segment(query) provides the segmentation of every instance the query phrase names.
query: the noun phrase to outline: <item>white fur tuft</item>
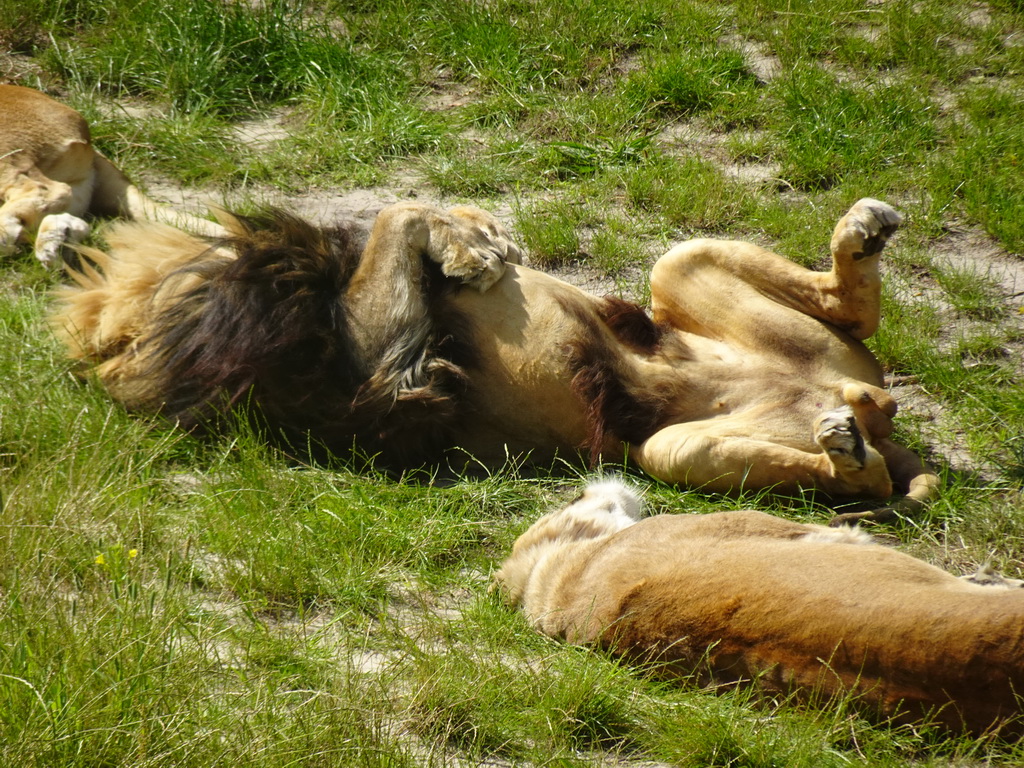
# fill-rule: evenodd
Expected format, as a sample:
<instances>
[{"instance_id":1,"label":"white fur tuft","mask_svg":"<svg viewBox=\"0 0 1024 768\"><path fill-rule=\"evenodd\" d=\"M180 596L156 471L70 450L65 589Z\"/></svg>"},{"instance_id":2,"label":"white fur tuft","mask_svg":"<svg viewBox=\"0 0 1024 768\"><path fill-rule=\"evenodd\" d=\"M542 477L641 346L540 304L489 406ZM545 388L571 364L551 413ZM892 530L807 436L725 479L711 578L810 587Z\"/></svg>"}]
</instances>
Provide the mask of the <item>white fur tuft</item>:
<instances>
[{"instance_id":1,"label":"white fur tuft","mask_svg":"<svg viewBox=\"0 0 1024 768\"><path fill-rule=\"evenodd\" d=\"M862 545L875 543L874 538L869 534L857 526L842 526L834 528L821 526L816 529L802 537L802 540L829 543Z\"/></svg>"},{"instance_id":2,"label":"white fur tuft","mask_svg":"<svg viewBox=\"0 0 1024 768\"><path fill-rule=\"evenodd\" d=\"M616 477L612 477L591 482L584 488L581 498L571 506L602 506L607 507L609 512L623 514L635 522L642 516L643 506L642 499L639 490Z\"/></svg>"}]
</instances>

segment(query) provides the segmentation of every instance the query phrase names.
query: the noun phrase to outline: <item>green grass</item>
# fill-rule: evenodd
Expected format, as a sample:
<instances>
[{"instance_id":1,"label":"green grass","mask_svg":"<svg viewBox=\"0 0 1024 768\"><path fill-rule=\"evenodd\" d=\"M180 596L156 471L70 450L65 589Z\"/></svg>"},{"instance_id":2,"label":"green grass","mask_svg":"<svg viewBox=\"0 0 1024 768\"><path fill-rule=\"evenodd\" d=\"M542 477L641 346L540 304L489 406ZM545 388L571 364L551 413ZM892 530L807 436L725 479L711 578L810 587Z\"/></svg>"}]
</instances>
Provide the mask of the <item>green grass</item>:
<instances>
[{"instance_id":1,"label":"green grass","mask_svg":"<svg viewBox=\"0 0 1024 768\"><path fill-rule=\"evenodd\" d=\"M654 163L625 175L624 184L626 200L632 208L647 212L661 220L665 228L673 232L696 232L728 227L741 218L745 207L752 202L751 190L730 179L714 164L698 157L687 157L682 159Z\"/></svg>"},{"instance_id":2,"label":"green grass","mask_svg":"<svg viewBox=\"0 0 1024 768\"><path fill-rule=\"evenodd\" d=\"M936 174L940 185L950 186L953 181L959 182L951 194L962 198L964 208L1009 249L1018 253L1024 251L1024 175L1020 172L1024 159L1024 126L1013 117L1024 107L1024 100L1018 94L1006 93L991 87L979 87L967 91L962 98L962 104L969 121L961 127L956 150Z\"/></svg>"},{"instance_id":3,"label":"green grass","mask_svg":"<svg viewBox=\"0 0 1024 768\"><path fill-rule=\"evenodd\" d=\"M916 86L868 84L854 87L836 81L835 77L816 67L797 67L779 84L779 96L785 118L777 129L778 155L785 179L798 188L809 189L829 188L849 178L868 173L874 175L896 166L903 172L920 164L936 144L937 136L933 123L934 106L920 94Z\"/></svg>"},{"instance_id":4,"label":"green grass","mask_svg":"<svg viewBox=\"0 0 1024 768\"><path fill-rule=\"evenodd\" d=\"M1024 329L1021 299L982 260L990 252L1011 266L1024 255L1023 9L1019 2L887 2L610 0L458 2L335 0L242 2L0 0L0 52L5 77L49 89L86 114L99 147L134 176L199 187L205 196L258 202L282 193L314 195L363 186L512 210L508 222L536 265L584 266L609 276L626 295L644 297L651 257L686 236L748 238L808 266L824 266L831 227L852 202L865 194L895 203L908 219L885 258L884 323L869 345L901 385L897 438L933 460L947 484L936 502L916 518L884 531L895 546L960 573L987 562L1018 577L1024 544L1024 391L1020 385ZM0 267L0 766L439 766L499 761L514 765L666 764L685 766L1016 766L1024 761L1021 747L869 723L849 701L815 706L751 692L672 685L599 654L543 639L487 592L488 573L532 519L573 495L585 472L577 467L534 472L512 465L474 476L380 475L355 458L332 469L295 466L247 433L204 442L123 412L94 387L76 381L44 324L48 290L56 281L25 252ZM652 485L646 495L655 512L758 508L799 520L824 521L832 510L811 496L726 498ZM238 142L238 123L271 118L281 130L265 142ZM966 243L982 243L981 256L943 257Z\"/></svg>"},{"instance_id":5,"label":"green grass","mask_svg":"<svg viewBox=\"0 0 1024 768\"><path fill-rule=\"evenodd\" d=\"M626 84L626 93L636 107L654 114L683 116L704 113L712 113L732 123L756 122L758 118L757 99L757 82L739 51L705 43L657 54Z\"/></svg>"}]
</instances>

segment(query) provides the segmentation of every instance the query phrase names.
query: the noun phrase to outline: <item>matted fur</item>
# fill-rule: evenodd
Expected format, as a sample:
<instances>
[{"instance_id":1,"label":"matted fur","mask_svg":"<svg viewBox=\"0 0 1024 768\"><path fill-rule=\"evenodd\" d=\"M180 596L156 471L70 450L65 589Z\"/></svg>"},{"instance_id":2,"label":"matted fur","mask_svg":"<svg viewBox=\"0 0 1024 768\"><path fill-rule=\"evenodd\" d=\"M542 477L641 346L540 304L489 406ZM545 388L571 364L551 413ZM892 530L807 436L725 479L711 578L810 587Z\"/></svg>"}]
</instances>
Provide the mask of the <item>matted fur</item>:
<instances>
[{"instance_id":1,"label":"matted fur","mask_svg":"<svg viewBox=\"0 0 1024 768\"><path fill-rule=\"evenodd\" d=\"M541 272L517 265L518 251L494 216L464 205L447 211L411 202L381 210L359 254L341 230L321 230L280 211L254 218L223 219L233 236L216 244L158 227L118 226L110 229L106 254L89 253L98 268L84 267L54 317L74 357L88 361L111 392L131 407L161 412L187 426L209 423L245 404L271 436L293 444L314 443L336 453L355 446L404 466L423 461L461 461L456 448L489 465L523 453L545 463L557 456L628 459L657 479L725 492L741 488L818 489L834 496L880 499L904 492L903 509L912 510L933 492L938 478L911 452L889 439L897 404L882 388L881 367L861 341L877 328L880 298L877 251L901 220L897 212L880 201L864 199L835 225L831 272L814 272L746 242L699 240L678 245L657 261L651 275L651 313L621 299L597 298Z\"/></svg>"},{"instance_id":2,"label":"matted fur","mask_svg":"<svg viewBox=\"0 0 1024 768\"><path fill-rule=\"evenodd\" d=\"M751 511L690 515L661 515L639 520L637 511L626 511L622 498L636 498L632 489L605 483L588 487L577 502L542 517L516 541L511 555L494 574L496 588L542 633L571 642L596 645L665 673L711 679L719 683L754 682L768 689L839 696L852 693L858 706L874 714L906 721L928 716L952 728L981 732L998 727L1019 734L1024 686L1024 593L1013 580L988 580L997 586L983 586L958 578L914 558L875 543L861 531L802 524Z\"/></svg>"}]
</instances>

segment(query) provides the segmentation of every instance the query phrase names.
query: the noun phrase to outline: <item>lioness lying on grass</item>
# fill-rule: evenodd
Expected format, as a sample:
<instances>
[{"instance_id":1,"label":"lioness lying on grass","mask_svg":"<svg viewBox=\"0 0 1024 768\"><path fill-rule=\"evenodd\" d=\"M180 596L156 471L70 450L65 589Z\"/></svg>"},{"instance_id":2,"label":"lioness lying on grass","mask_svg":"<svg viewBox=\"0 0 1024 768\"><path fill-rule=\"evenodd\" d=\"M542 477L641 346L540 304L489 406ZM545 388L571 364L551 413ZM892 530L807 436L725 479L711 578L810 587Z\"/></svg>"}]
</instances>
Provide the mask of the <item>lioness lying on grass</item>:
<instances>
[{"instance_id":1,"label":"lioness lying on grass","mask_svg":"<svg viewBox=\"0 0 1024 768\"><path fill-rule=\"evenodd\" d=\"M692 515L660 515L640 520L640 499L630 488L614 480L590 485L575 503L541 518L516 541L512 554L495 574L495 584L511 604L521 606L531 624L548 636L601 647L632 660L652 663L664 672L728 682L751 680L770 690L816 692L829 696L851 693L865 709L901 720L930 716L951 728L982 732L1020 714L1024 689L1024 590L1011 581L988 587L962 580L912 557L874 543L860 530L801 524L753 511Z\"/></svg>"},{"instance_id":2,"label":"lioness lying on grass","mask_svg":"<svg viewBox=\"0 0 1024 768\"><path fill-rule=\"evenodd\" d=\"M257 414L266 434L294 447L321 446L334 453L357 447L401 467L437 460L456 447L490 464L524 452L541 461L583 450L593 458L628 459L659 480L714 490L816 488L836 496L886 500L895 490L909 510L929 496L938 480L912 452L889 439L896 403L882 388L881 366L862 343L879 326L879 253L901 219L889 205L865 198L839 221L832 239L833 271L816 273L749 243L700 239L682 244L658 260L651 275L651 315L623 300L595 297L548 275L516 264L519 251L493 216L471 207L442 210L422 204L397 204L381 211L364 248L344 229L321 230L280 211L253 218L223 216L231 237L218 244L155 224L121 224L108 231L108 252L84 251L99 269L84 264L54 318L73 358L88 362L108 391L131 408L162 413L188 427L209 423L240 404Z\"/></svg>"},{"instance_id":3,"label":"lioness lying on grass","mask_svg":"<svg viewBox=\"0 0 1024 768\"><path fill-rule=\"evenodd\" d=\"M224 233L215 223L187 215L153 201L132 184L126 176L92 146L88 124L78 112L35 90L15 85L0 85L0 257L13 252L21 243L33 243L35 255L45 265L59 262L61 246L66 242L78 242L89 232L89 224L82 218L89 214L171 222L199 233L218 236Z\"/></svg>"}]
</instances>

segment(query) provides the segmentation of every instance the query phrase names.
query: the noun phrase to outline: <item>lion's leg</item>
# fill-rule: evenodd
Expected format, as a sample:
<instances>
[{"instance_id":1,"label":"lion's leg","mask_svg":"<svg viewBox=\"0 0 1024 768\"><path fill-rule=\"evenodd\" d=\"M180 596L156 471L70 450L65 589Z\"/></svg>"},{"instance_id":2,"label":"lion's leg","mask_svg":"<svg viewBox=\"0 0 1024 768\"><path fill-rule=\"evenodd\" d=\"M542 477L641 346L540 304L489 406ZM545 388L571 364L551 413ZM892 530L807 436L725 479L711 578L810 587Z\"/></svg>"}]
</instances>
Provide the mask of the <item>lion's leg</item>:
<instances>
[{"instance_id":1,"label":"lion's leg","mask_svg":"<svg viewBox=\"0 0 1024 768\"><path fill-rule=\"evenodd\" d=\"M80 241L89 231L89 225L81 217L85 212L91 188L91 177L73 185L49 179L34 168L19 175L6 191L6 198L0 209L0 252L7 253L12 252L20 240L31 240L35 234L34 252L39 261L47 265L58 261L63 243Z\"/></svg>"},{"instance_id":2,"label":"lion's leg","mask_svg":"<svg viewBox=\"0 0 1024 768\"><path fill-rule=\"evenodd\" d=\"M9 201L0 206L0 256L9 256L16 251L25 234L26 222L15 205Z\"/></svg>"},{"instance_id":3,"label":"lion's leg","mask_svg":"<svg viewBox=\"0 0 1024 768\"><path fill-rule=\"evenodd\" d=\"M879 257L886 244L902 222L902 216L886 203L865 197L856 203L837 224L830 244L833 263L833 267L822 287L820 300L825 319L841 328L855 338L861 340L868 338L877 330L880 318L881 282L878 271Z\"/></svg>"},{"instance_id":4,"label":"lion's leg","mask_svg":"<svg viewBox=\"0 0 1024 768\"><path fill-rule=\"evenodd\" d=\"M879 253L901 220L899 214L886 204L865 198L854 205L836 226L831 245L834 269L828 273L814 272L752 244L735 241L697 240L678 245L657 262L651 276L652 304L656 320L693 332L757 344L778 343L780 338L819 341L820 332L797 315L823 320L846 331L857 340L867 338L878 328L880 296Z\"/></svg>"},{"instance_id":5,"label":"lion's leg","mask_svg":"<svg viewBox=\"0 0 1024 768\"><path fill-rule=\"evenodd\" d=\"M875 443L875 447L884 458L895 486L906 493L892 505L869 511L845 513L834 517L829 524L836 526L853 524L859 522L884 522L894 519L899 514L912 515L922 509L931 498L935 496L941 484L939 476L912 451L889 440L880 440Z\"/></svg>"},{"instance_id":6,"label":"lion's leg","mask_svg":"<svg viewBox=\"0 0 1024 768\"><path fill-rule=\"evenodd\" d=\"M137 221L152 221L166 224L183 229L190 233L208 237L223 238L228 234L224 227L217 223L158 202L147 196L129 180L127 176L101 154L95 153L93 163L96 182L89 209L94 214L106 216L120 216Z\"/></svg>"},{"instance_id":7,"label":"lion's leg","mask_svg":"<svg viewBox=\"0 0 1024 768\"><path fill-rule=\"evenodd\" d=\"M424 257L438 264L443 275L484 292L503 275L506 255L515 250L502 231L481 225L485 220L461 214L457 208L455 214L422 204L404 203L388 207L378 215L359 264L346 290L346 303L355 343L366 359L376 359L395 337L412 327L426 327L428 309L424 278Z\"/></svg>"},{"instance_id":8,"label":"lion's leg","mask_svg":"<svg viewBox=\"0 0 1024 768\"><path fill-rule=\"evenodd\" d=\"M801 488L817 488L837 496L888 498L892 492L892 484L883 456L862 438L850 407L844 407L822 414L813 425L813 437L822 452L811 452L763 439L754 439L737 434L743 427L723 419L676 424L663 428L639 445L631 447L630 456L643 470L659 480L723 492L745 489L773 489L789 493Z\"/></svg>"}]
</instances>

